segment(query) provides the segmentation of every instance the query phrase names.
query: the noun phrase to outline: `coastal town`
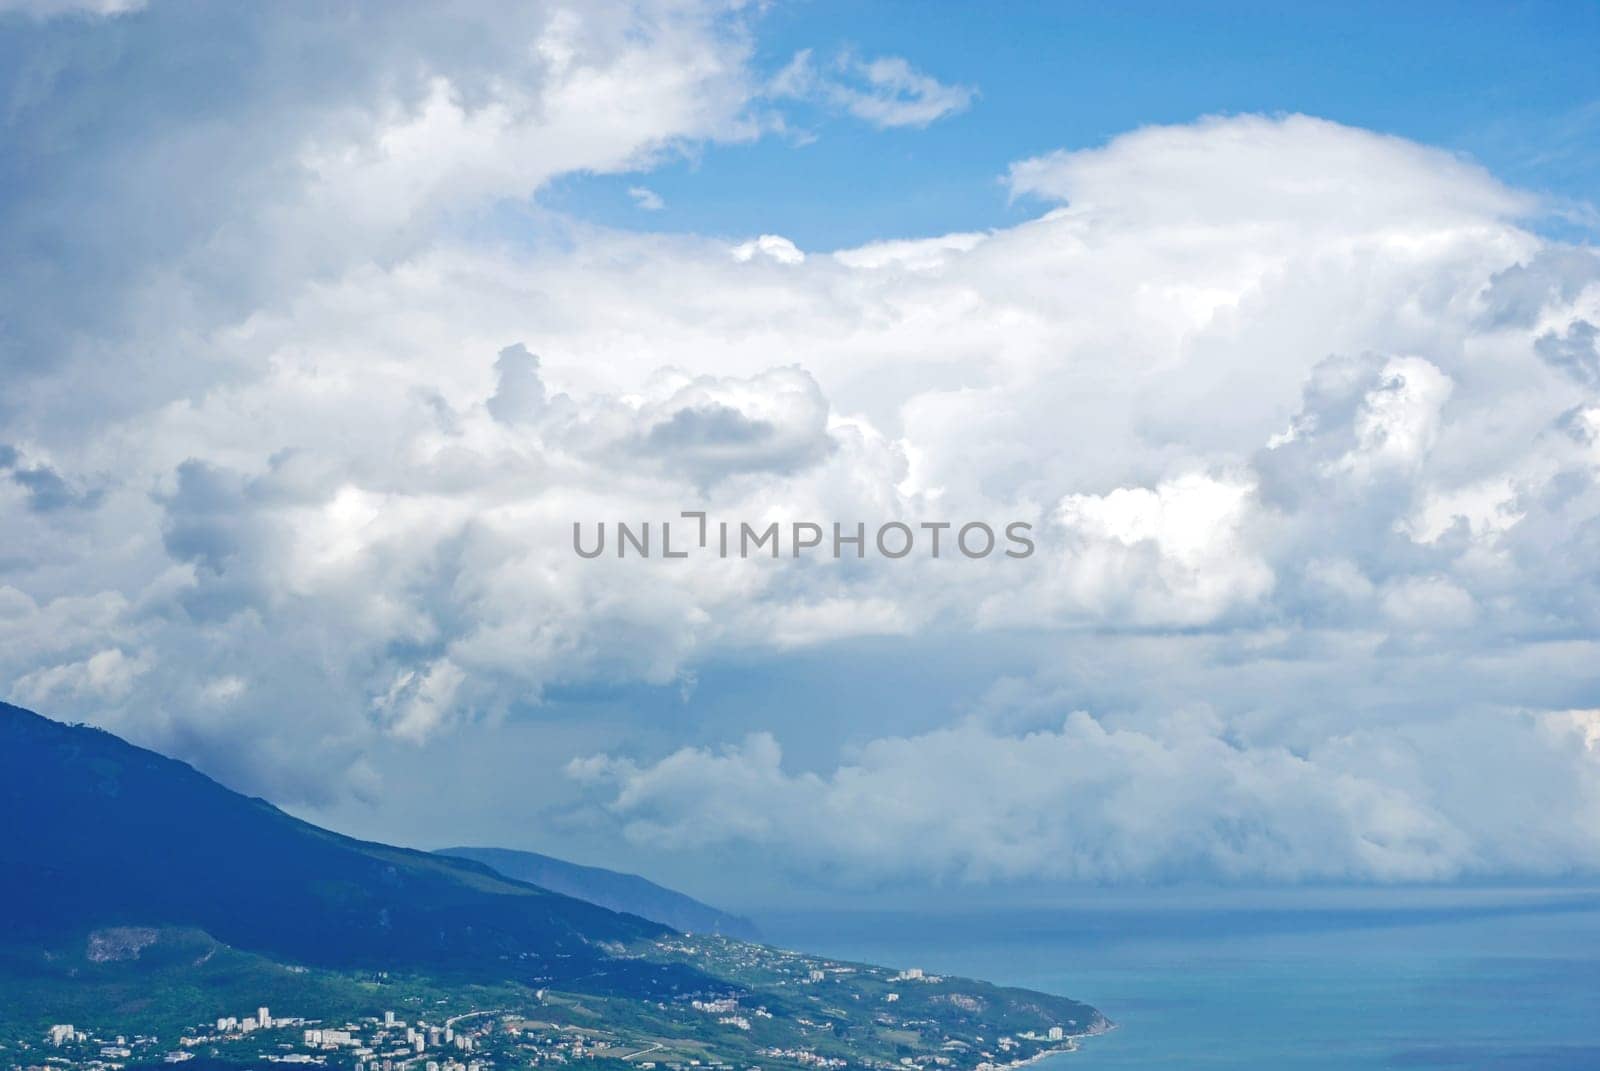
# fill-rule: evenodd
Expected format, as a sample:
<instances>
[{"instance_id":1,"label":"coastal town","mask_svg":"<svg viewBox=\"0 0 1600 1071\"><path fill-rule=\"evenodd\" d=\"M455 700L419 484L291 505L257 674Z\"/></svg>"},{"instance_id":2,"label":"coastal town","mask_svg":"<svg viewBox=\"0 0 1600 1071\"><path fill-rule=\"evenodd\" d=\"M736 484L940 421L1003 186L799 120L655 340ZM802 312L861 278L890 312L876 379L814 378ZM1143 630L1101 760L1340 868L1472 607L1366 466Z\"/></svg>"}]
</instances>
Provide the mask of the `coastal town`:
<instances>
[{"instance_id":1,"label":"coastal town","mask_svg":"<svg viewBox=\"0 0 1600 1071\"><path fill-rule=\"evenodd\" d=\"M67 1024L53 1024L35 1045L19 1044L13 1052L0 1051L0 1065L19 1071L122 1071L126 1068L165 1065L177 1068L198 1058L247 1066L281 1065L342 1068L351 1071L488 1071L494 1061L478 1056L483 1040L495 1031L491 1012L469 1013L435 1021L408 1022L389 1010L380 1015L336 1024L297 1016L275 1016L262 1005L246 1015L225 1015L170 1040L151 1034L101 1036ZM581 1058L585 1049L581 1038L537 1037L519 1030L514 1033L533 1064Z\"/></svg>"},{"instance_id":2,"label":"coastal town","mask_svg":"<svg viewBox=\"0 0 1600 1071\"><path fill-rule=\"evenodd\" d=\"M1016 993L910 968L897 970L835 961L738 941L678 935L653 943L652 957L687 961L738 983L715 991L684 992L668 1000L638 1000L528 988L494 1007L477 1008L447 996L410 994L399 1007L349 1018L328 1016L313 1008L277 1014L268 1006L218 1008L213 1018L173 1033L99 1029L58 1022L30 1037L10 1037L0 1043L0 1071L212 1071L223 1068L359 1071L483 1071L575 1065L611 1071L775 1071L782 1068L809 1071L1003 1071L1076 1049L1078 1038L1105 1029L1104 1020L1074 1017L1085 1006L1029 994L1022 1005L1010 1004ZM380 989L406 992L403 984Z\"/></svg>"},{"instance_id":3,"label":"coastal town","mask_svg":"<svg viewBox=\"0 0 1600 1071\"><path fill-rule=\"evenodd\" d=\"M109 1071L164 1066L183 1071L181 1065L205 1056L207 1067L220 1058L236 1066L334 1067L354 1071L490 1071L500 1063L522 1067L602 1061L627 1062L646 1071L734 1071L736 1065L715 1059L655 1060L647 1058L666 1049L662 1042L633 1046L602 1031L533 1020L514 1012L475 1012L436 1021L407 1022L392 1012L335 1025L301 1017L274 1017L265 1006L246 1016L223 1016L176 1039L175 1045L149 1034L100 1036L66 1024L53 1024L34 1047L23 1043L0 1060L10 1071ZM749 1017L772 1018L765 1008L744 1009L736 999L691 1000L691 1008L741 1032L751 1030ZM810 1048L769 1046L756 1051L760 1056L780 1064L835 1071L851 1066L847 1059L822 1055ZM937 1054L922 1059L906 1056L897 1061L900 1068L945 1068L956 1063L949 1055ZM1021 1040L1073 1046L1060 1027L1051 1027L1043 1034L1023 1033ZM1000 1060L1018 1047L1019 1039L1003 1036L995 1044ZM978 1063L976 1071L996 1071L1011 1064L990 1060ZM822 1028L822 1023L802 1019L801 1027ZM749 1065L741 1071L760 1071L759 1065Z\"/></svg>"},{"instance_id":4,"label":"coastal town","mask_svg":"<svg viewBox=\"0 0 1600 1071\"><path fill-rule=\"evenodd\" d=\"M20 1045L0 1063L14 1071L118 1071L162 1065L185 1071L181 1066L202 1056L240 1066L336 1067L357 1071L490 1071L500 1063L522 1067L602 1061L629 1062L643 1071L735 1071L735 1065L717 1060L658 1061L647 1058L665 1049L664 1044L631 1045L606 1036L606 1032L527 1019L513 1012L470 1013L434 1022L408 1022L392 1012L335 1025L301 1017L274 1017L264 1005L246 1017L226 1016L177 1038L174 1046L151 1034L99 1036L66 1024L53 1024L36 1046ZM811 1048L771 1046L757 1050L760 1056L778 1063L828 1071L841 1071L851 1065L846 1059L821 1055ZM980 1062L976 1071L996 1071L1014 1064L1000 1061L1026 1040L1075 1047L1058 1026L1043 1033L996 1038L997 1059ZM691 1001L693 1009L716 1018L717 1024L749 1031L749 1019L736 1000ZM956 1061L940 1053L923 1059L904 1057L897 1062L900 1068L949 1068ZM756 1018L771 1018L771 1012L759 1007L747 1011ZM801 1025L819 1028L824 1024L802 1020ZM759 1065L749 1065L741 1071L760 1071Z\"/></svg>"}]
</instances>

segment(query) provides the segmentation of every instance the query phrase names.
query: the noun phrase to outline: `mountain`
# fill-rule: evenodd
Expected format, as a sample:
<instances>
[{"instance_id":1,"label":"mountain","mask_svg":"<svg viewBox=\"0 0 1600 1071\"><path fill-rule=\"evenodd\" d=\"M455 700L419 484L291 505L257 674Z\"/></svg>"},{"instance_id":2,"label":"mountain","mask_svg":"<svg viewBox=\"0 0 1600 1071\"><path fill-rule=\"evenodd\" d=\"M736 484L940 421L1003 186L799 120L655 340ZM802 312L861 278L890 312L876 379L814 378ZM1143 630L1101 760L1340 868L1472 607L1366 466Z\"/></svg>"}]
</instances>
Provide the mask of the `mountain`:
<instances>
[{"instance_id":1,"label":"mountain","mask_svg":"<svg viewBox=\"0 0 1600 1071\"><path fill-rule=\"evenodd\" d=\"M42 946L101 927L168 926L195 928L228 945L286 962L333 968L463 970L540 983L578 977L607 979L599 984L634 993L691 980L692 972L611 957L607 945L670 934L668 927L503 876L480 863L349 838L294 818L268 803L233 792L185 764L129 744L104 730L63 724L0 702L0 944Z\"/></svg>"},{"instance_id":2,"label":"mountain","mask_svg":"<svg viewBox=\"0 0 1600 1071\"><path fill-rule=\"evenodd\" d=\"M754 924L636 875L576 864L537 853L488 847L453 847L439 850L438 854L480 862L503 875L617 911L636 915L686 932L719 934L750 941L760 936Z\"/></svg>"},{"instance_id":3,"label":"mountain","mask_svg":"<svg viewBox=\"0 0 1600 1071\"><path fill-rule=\"evenodd\" d=\"M834 960L708 934L690 935L498 873L481 862L358 840L324 830L225 788L191 768L92 728L64 724L0 703L0 1047L9 1063L84 1071L102 1067L110 1039L149 1066L170 1066L170 1037L180 1035L196 1067L233 1071L280 1065L298 1041L298 1022L257 1029L214 1024L265 1005L305 1019L347 1024L373 1051L407 1045L407 1067L435 1059L433 1041L401 1040L380 1012L406 1006L433 1025L457 1024L457 1039L498 1067L569 1062L577 1053L610 1067L647 1052L656 1065L766 1067L779 1071L910 1065L947 1071L993 1071L1001 1058L1018 1067L1111 1027L1094 1007L1067 998L964 979ZM77 1040L41 1042L52 1026L80 1023Z\"/></svg>"}]
</instances>

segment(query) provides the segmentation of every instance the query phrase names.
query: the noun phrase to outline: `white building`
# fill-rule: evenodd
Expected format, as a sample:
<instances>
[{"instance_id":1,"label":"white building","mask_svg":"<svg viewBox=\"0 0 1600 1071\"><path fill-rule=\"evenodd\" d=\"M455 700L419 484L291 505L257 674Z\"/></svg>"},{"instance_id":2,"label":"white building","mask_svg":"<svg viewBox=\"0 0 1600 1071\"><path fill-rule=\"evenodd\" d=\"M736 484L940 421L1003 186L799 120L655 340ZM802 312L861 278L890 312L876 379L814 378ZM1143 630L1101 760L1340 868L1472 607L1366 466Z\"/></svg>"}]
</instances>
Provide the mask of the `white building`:
<instances>
[{"instance_id":1,"label":"white building","mask_svg":"<svg viewBox=\"0 0 1600 1071\"><path fill-rule=\"evenodd\" d=\"M1063 1029L1058 1026L1053 1026L1049 1028L1047 1036L1049 1041L1059 1041L1063 1039L1064 1033Z\"/></svg>"}]
</instances>

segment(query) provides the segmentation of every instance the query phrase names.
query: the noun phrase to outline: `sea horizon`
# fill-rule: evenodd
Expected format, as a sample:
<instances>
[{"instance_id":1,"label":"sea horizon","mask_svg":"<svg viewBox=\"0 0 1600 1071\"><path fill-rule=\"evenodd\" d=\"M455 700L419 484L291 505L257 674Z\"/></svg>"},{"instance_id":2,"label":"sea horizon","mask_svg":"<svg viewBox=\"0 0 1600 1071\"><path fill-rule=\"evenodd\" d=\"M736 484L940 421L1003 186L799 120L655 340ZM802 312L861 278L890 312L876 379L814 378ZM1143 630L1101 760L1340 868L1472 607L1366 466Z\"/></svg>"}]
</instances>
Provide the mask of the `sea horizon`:
<instances>
[{"instance_id":1,"label":"sea horizon","mask_svg":"<svg viewBox=\"0 0 1600 1071\"><path fill-rule=\"evenodd\" d=\"M1106 890L1072 896L1061 906L768 911L755 914L767 941L830 955L970 976L1067 995L1094 1004L1117 1025L1110 1033L1085 1039L1078 1051L1046 1058L1050 1070L1193 1067L1253 1071L1279 1067L1361 1069L1395 1068L1572 1071L1600 1066L1600 1028L1592 1011L1600 1002L1600 975L1591 968L1600 949L1600 890L1571 885L1222 890Z\"/></svg>"}]
</instances>

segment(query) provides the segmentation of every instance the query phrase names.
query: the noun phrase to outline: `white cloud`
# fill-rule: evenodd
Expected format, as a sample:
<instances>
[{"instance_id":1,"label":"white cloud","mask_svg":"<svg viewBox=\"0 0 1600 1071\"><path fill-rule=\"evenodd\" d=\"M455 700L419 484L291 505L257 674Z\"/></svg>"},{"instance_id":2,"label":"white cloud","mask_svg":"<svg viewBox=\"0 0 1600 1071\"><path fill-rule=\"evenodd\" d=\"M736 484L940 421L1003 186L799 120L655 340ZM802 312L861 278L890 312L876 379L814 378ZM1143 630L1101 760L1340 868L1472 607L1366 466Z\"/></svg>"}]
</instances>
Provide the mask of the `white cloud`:
<instances>
[{"instance_id":1,"label":"white cloud","mask_svg":"<svg viewBox=\"0 0 1600 1071\"><path fill-rule=\"evenodd\" d=\"M1446 490L1431 491L1404 527L1418 542L1435 543L1458 524L1464 524L1473 537L1490 542L1523 519L1525 513L1518 508L1518 480L1510 476L1499 477Z\"/></svg>"},{"instance_id":2,"label":"white cloud","mask_svg":"<svg viewBox=\"0 0 1600 1071\"><path fill-rule=\"evenodd\" d=\"M484 241L484 209L522 203L556 174L644 168L685 143L752 136L747 31L722 7L510 8L455 56L424 6L330 40L329 69L206 123L101 93L141 148L65 142L81 204L44 180L2 220L72 251L79 286L64 289L12 263L0 467L0 681L11 694L181 750L238 785L291 801L383 792L376 751L539 710L560 690L683 686L720 659L759 663L891 643L885 659L994 662L1055 687L1011 729L928 709L916 731L847 733L779 700L750 719L770 736L718 751L596 739L581 748L615 818L634 836L796 845L820 873L1148 875L1194 866L1221 875L1415 877L1593 859L1594 753L1524 712L1585 709L1600 618L1593 531L1600 508L1600 420L1577 322L1600 322L1596 258L1519 225L1532 200L1461 160L1403 141L1304 117L1208 119L1018 163L1012 189L1051 204L1015 226L817 251L770 233L745 241L607 231L563 220L561 242ZM572 521L667 519L694 507L749 521L1028 520L1040 549L1028 561L575 561ZM841 106L882 124L928 122L971 99L891 62L808 69ZM1493 813L1466 784L1490 775L1539 790L1536 804ZM785 771L778 744L816 756L869 737L860 754ZM294 70L265 31L237 42L247 61ZM28 137L50 139L53 108L21 108Z\"/></svg>"},{"instance_id":3,"label":"white cloud","mask_svg":"<svg viewBox=\"0 0 1600 1071\"><path fill-rule=\"evenodd\" d=\"M1242 529L1254 505L1252 485L1189 472L1154 488L1123 487L1104 495L1068 495L1061 502L1054 521L1060 528L1064 553L1048 599L1071 614L1095 618L1127 616L1137 621L1175 623L1212 621L1233 605L1253 602L1271 590L1273 569L1249 544ZM1043 538L1054 544L1049 528Z\"/></svg>"},{"instance_id":4,"label":"white cloud","mask_svg":"<svg viewBox=\"0 0 1600 1071\"><path fill-rule=\"evenodd\" d=\"M248 683L241 677L234 675L228 675L205 682L201 689L203 700L207 703L218 706L225 706L237 700L248 690Z\"/></svg>"},{"instance_id":5,"label":"white cloud","mask_svg":"<svg viewBox=\"0 0 1600 1071\"><path fill-rule=\"evenodd\" d=\"M731 252L734 259L742 263L750 261L758 255L786 265L799 264L805 260L805 254L789 239L779 235L764 234L756 238L734 246Z\"/></svg>"},{"instance_id":6,"label":"white cloud","mask_svg":"<svg viewBox=\"0 0 1600 1071\"><path fill-rule=\"evenodd\" d=\"M632 186L627 189L628 195L641 210L652 212L659 211L665 208L665 203L661 196L649 188L641 186Z\"/></svg>"},{"instance_id":7,"label":"white cloud","mask_svg":"<svg viewBox=\"0 0 1600 1071\"><path fill-rule=\"evenodd\" d=\"M1342 231L1352 239L1364 229L1401 228L1415 222L1418 232L1443 237L1442 225L1510 219L1533 210L1535 198L1502 185L1484 169L1437 149L1299 114L1277 118L1247 115L1206 118L1187 126L1147 127L1118 137L1102 148L1084 151L1063 150L1018 162L1008 170L1012 194L1062 202L1074 209L1146 225L1192 223L1207 229L1231 222L1250 221L1259 225L1291 221L1314 232ZM1366 164L1381 169L1390 181L1375 184L1362 172ZM1147 167L1130 185L1129 168L1137 162Z\"/></svg>"},{"instance_id":8,"label":"white cloud","mask_svg":"<svg viewBox=\"0 0 1600 1071\"><path fill-rule=\"evenodd\" d=\"M768 92L776 98L815 99L880 128L921 127L967 109L977 94L971 86L945 84L917 70L903 57L887 56L864 60L846 51L827 64L818 65L810 49L799 51L771 81Z\"/></svg>"},{"instance_id":9,"label":"white cloud","mask_svg":"<svg viewBox=\"0 0 1600 1071\"><path fill-rule=\"evenodd\" d=\"M1417 358L1394 358L1384 364L1379 384L1366 394L1355 423L1356 445L1336 463L1341 468L1365 477L1385 466L1415 468L1436 442L1442 409L1453 388L1450 379L1428 361Z\"/></svg>"},{"instance_id":10,"label":"white cloud","mask_svg":"<svg viewBox=\"0 0 1600 1071\"><path fill-rule=\"evenodd\" d=\"M93 703L118 702L127 698L137 679L151 668L141 657L131 657L115 647L96 652L82 661L42 667L18 678L15 685L17 693L25 701L44 706L63 701L83 700Z\"/></svg>"},{"instance_id":11,"label":"white cloud","mask_svg":"<svg viewBox=\"0 0 1600 1071\"><path fill-rule=\"evenodd\" d=\"M1473 597L1460 586L1443 577L1410 577L1395 583L1383 596L1383 613L1408 630L1426 631L1438 628L1459 628L1472 624L1477 612Z\"/></svg>"},{"instance_id":12,"label":"white cloud","mask_svg":"<svg viewBox=\"0 0 1600 1071\"><path fill-rule=\"evenodd\" d=\"M426 666L424 670L403 670L396 676L387 693L375 702L375 706L393 733L403 739L420 742L431 736L445 724L452 714L457 693L465 679L465 673L448 659L443 659Z\"/></svg>"}]
</instances>

